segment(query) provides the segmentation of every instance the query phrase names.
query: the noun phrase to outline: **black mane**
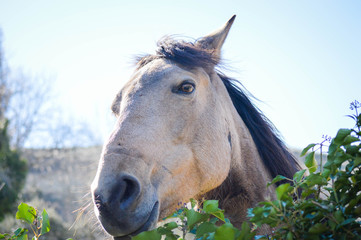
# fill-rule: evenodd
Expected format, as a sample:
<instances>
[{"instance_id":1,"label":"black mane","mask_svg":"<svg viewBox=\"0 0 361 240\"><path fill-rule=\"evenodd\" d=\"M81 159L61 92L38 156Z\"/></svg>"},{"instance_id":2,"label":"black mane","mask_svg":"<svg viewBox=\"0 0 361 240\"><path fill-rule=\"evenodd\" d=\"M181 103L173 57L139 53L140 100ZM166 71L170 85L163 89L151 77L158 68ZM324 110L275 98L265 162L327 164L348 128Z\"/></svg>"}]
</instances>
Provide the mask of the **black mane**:
<instances>
[{"instance_id":1,"label":"black mane","mask_svg":"<svg viewBox=\"0 0 361 240\"><path fill-rule=\"evenodd\" d=\"M251 101L241 88L242 85L236 80L227 77L223 75L219 74L226 88L237 111L246 125L250 132L257 148L260 156L268 170L269 170L273 179L276 175L281 175L291 179L293 178L293 174L301 168L293 155L288 150L283 142L279 137L279 133L275 127Z\"/></svg>"},{"instance_id":2,"label":"black mane","mask_svg":"<svg viewBox=\"0 0 361 240\"><path fill-rule=\"evenodd\" d=\"M273 178L279 174L292 179L294 173L300 168L295 158L288 150L280 138L277 130L273 125L251 101L249 96L247 96L246 91L239 81L229 78L218 71L218 76L221 78L238 113L246 125L250 132L254 141L260 156L263 162ZM212 55L212 51L199 47L196 43L192 43L183 41L176 41L169 38L166 38L158 43L158 48L155 55L149 55L142 58L138 59L138 69L153 60L159 58L163 58L168 59L186 67L201 67L205 69L213 68L218 65L218 60Z\"/></svg>"}]
</instances>

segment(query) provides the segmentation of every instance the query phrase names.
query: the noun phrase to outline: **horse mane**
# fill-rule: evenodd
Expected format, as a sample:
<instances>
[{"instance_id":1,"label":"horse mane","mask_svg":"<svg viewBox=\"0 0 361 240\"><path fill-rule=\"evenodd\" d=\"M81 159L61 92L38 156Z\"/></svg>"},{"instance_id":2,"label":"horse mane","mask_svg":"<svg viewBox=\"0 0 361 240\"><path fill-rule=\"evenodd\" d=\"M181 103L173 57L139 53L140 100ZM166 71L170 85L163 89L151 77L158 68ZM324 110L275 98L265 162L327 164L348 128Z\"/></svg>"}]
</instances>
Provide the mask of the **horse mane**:
<instances>
[{"instance_id":1,"label":"horse mane","mask_svg":"<svg viewBox=\"0 0 361 240\"><path fill-rule=\"evenodd\" d=\"M232 101L234 106L250 132L259 154L263 162L273 178L278 175L281 175L291 179L293 178L293 174L301 168L293 155L290 153L280 137L278 131L268 118L255 106L242 88L244 88L240 82L234 79L229 78L221 74L218 74L225 86Z\"/></svg>"},{"instance_id":2,"label":"horse mane","mask_svg":"<svg viewBox=\"0 0 361 240\"><path fill-rule=\"evenodd\" d=\"M275 127L251 101L251 97L247 95L247 91L239 81L226 76L219 71L217 71L218 76L220 77L225 86L234 106L250 132L259 154L264 164L273 178L279 174L292 179L294 173L300 169L297 161L294 156L290 153L280 137L279 133ZM218 59L215 58L210 50L201 48L196 43L187 42L180 40L176 41L171 38L167 37L158 42L158 48L155 55L148 55L138 59L137 67L140 68L155 59L160 58L165 58L183 66L191 68L200 67L207 69L213 68L219 64Z\"/></svg>"}]
</instances>

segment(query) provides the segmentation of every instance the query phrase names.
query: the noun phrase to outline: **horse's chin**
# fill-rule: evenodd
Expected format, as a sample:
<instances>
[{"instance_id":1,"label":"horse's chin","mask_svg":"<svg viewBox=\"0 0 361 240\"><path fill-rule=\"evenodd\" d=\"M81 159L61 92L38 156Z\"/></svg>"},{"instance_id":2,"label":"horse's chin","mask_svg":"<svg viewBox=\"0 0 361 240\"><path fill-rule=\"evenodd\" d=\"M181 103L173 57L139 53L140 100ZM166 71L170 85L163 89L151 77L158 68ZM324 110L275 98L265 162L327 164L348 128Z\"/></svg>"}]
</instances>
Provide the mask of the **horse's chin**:
<instances>
[{"instance_id":1,"label":"horse's chin","mask_svg":"<svg viewBox=\"0 0 361 240\"><path fill-rule=\"evenodd\" d=\"M126 228L125 230L123 224L119 223L116 225L112 224L110 225L103 221L102 221L100 217L99 219L104 229L108 234L112 235L115 240L126 240L131 239L131 237L135 236L144 231L147 231L155 228L158 221L159 215L159 202L157 201L154 205L152 210L148 216L147 220L140 223L139 226L136 230L128 233ZM134 220L134 224L135 224L139 223L139 220L135 219L129 219L131 218L127 219L127 225L132 225Z\"/></svg>"}]
</instances>

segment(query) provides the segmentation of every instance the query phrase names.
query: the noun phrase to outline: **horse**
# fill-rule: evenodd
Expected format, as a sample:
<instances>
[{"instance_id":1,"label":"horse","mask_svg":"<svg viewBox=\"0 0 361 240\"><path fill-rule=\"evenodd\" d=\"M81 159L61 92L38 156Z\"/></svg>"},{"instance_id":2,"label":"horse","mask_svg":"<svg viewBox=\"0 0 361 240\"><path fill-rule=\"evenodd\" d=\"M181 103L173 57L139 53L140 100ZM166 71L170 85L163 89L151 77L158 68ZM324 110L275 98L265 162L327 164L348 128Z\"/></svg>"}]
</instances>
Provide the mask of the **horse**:
<instances>
[{"instance_id":1,"label":"horse","mask_svg":"<svg viewBox=\"0 0 361 240\"><path fill-rule=\"evenodd\" d=\"M179 202L186 202L190 199L219 199L219 206L225 210L225 214L236 227L240 227L243 221L247 221L246 210L269 197L274 198L275 187L266 188L266 183L277 175L282 175L289 178L300 168L295 158L288 150L275 127L254 104L248 93L240 82L225 75L218 68L221 58L221 48L235 19L234 15L222 28L193 42L166 37L159 41L156 54L143 56L138 59L134 73L114 99L111 108L117 119L114 129L103 148L96 175L91 185L95 214L105 231L117 239L128 239L143 231L155 228L158 221L166 217L175 210Z\"/></svg>"}]
</instances>

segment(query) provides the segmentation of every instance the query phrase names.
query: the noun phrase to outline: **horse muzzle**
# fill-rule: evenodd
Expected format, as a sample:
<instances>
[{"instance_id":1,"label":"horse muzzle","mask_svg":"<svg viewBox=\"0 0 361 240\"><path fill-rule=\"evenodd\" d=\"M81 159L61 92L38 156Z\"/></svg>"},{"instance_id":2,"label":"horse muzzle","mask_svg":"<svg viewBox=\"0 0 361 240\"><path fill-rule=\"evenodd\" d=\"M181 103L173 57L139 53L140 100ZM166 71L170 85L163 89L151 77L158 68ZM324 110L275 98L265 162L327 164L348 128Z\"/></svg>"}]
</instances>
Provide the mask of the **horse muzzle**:
<instances>
[{"instance_id":1,"label":"horse muzzle","mask_svg":"<svg viewBox=\"0 0 361 240\"><path fill-rule=\"evenodd\" d=\"M98 219L105 230L116 239L130 239L126 236L134 236L143 231L145 231L155 227L159 216L159 206L160 204L157 195L151 186L147 187L143 186L137 178L127 173L120 173L117 177L107 184L98 185L92 189L93 200L95 205L95 213Z\"/></svg>"}]
</instances>

